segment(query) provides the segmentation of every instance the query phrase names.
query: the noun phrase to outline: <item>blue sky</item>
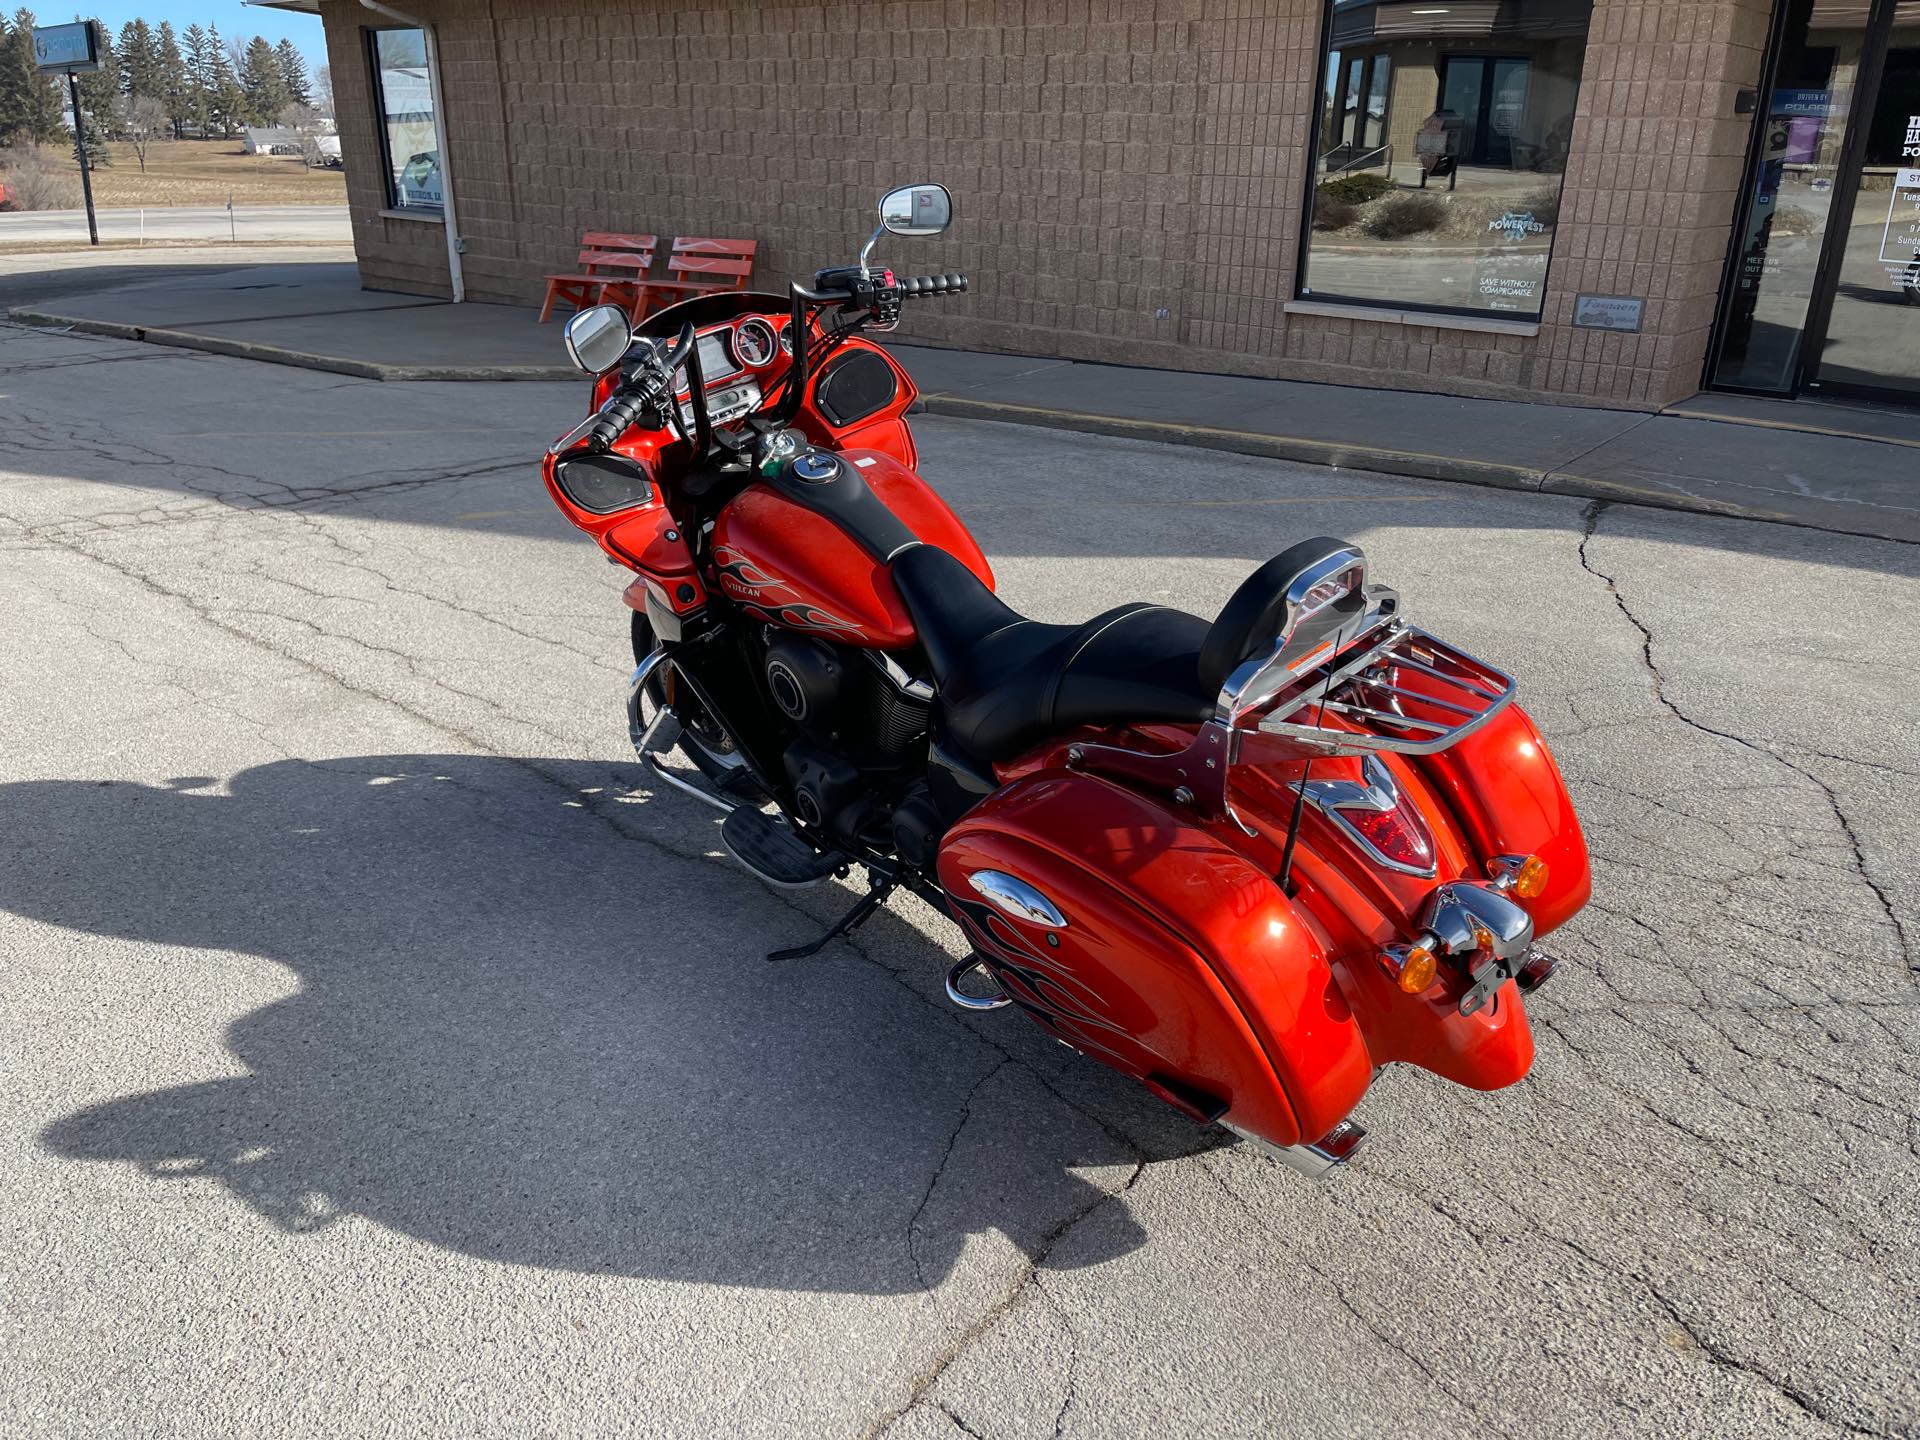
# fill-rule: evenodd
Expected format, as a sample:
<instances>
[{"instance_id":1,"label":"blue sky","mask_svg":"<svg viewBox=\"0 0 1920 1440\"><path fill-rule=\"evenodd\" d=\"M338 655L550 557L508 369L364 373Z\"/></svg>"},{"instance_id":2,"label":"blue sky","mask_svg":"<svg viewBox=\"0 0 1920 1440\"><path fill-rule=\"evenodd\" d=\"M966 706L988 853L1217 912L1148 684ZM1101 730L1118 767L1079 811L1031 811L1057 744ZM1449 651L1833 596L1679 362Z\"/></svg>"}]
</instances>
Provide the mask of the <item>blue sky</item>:
<instances>
[{"instance_id":1,"label":"blue sky","mask_svg":"<svg viewBox=\"0 0 1920 1440\"><path fill-rule=\"evenodd\" d=\"M289 37L307 59L309 71L326 63L321 17L243 5L237 0L94 0L91 4L69 0L4 0L8 14L25 2L42 25L70 21L75 14L95 16L117 36L124 23L142 17L155 27L162 21L170 22L178 34L194 23L217 26L223 39L258 34L273 42Z\"/></svg>"}]
</instances>

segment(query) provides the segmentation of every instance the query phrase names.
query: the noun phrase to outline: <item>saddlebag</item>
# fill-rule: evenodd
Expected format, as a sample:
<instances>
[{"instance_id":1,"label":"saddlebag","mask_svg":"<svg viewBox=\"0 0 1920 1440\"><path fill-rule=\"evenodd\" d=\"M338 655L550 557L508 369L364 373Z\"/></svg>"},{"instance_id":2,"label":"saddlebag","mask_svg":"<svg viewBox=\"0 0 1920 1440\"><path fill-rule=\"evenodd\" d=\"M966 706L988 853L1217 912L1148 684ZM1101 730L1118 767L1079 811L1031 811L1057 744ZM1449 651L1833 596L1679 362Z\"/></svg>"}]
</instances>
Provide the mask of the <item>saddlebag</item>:
<instances>
[{"instance_id":1,"label":"saddlebag","mask_svg":"<svg viewBox=\"0 0 1920 1440\"><path fill-rule=\"evenodd\" d=\"M1074 1048L1146 1083L1158 1095L1201 1119L1223 1119L1283 1147L1319 1139L1350 1112L1370 1083L1374 1062L1330 968L1318 932L1272 879L1249 859L1148 797L1096 776L1051 769L1018 780L967 814L945 835L938 858L939 879L971 941L1006 993L1043 1027Z\"/></svg>"}]
</instances>

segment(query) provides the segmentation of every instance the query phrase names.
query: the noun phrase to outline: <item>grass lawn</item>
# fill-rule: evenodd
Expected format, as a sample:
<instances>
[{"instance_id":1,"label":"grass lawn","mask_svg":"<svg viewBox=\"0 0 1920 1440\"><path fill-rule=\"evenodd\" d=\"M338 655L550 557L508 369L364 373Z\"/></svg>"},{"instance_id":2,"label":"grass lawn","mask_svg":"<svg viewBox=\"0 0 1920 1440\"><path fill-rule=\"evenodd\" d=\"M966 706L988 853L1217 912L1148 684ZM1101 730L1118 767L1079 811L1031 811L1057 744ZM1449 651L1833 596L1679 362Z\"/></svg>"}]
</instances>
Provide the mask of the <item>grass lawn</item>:
<instances>
[{"instance_id":1,"label":"grass lawn","mask_svg":"<svg viewBox=\"0 0 1920 1440\"><path fill-rule=\"evenodd\" d=\"M297 157L247 156L238 140L158 141L148 146L144 174L132 146L120 141L107 144L113 163L92 176L96 204L103 208L225 205L230 197L235 205L308 204L345 204L343 171L305 168ZM78 161L68 160L77 182Z\"/></svg>"}]
</instances>

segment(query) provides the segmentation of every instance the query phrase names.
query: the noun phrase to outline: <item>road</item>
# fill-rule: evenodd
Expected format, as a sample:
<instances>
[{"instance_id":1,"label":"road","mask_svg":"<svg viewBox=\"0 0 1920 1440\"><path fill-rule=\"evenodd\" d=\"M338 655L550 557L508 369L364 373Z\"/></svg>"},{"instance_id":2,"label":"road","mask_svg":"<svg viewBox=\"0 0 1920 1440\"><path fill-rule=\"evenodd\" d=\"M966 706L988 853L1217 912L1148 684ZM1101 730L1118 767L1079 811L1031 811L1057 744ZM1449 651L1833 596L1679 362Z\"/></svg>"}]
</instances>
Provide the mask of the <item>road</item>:
<instances>
[{"instance_id":1,"label":"road","mask_svg":"<svg viewBox=\"0 0 1920 1440\"><path fill-rule=\"evenodd\" d=\"M96 212L101 240L131 240L143 237L150 241L225 240L351 244L351 233L346 205L238 206L230 214L223 205L137 209L102 209ZM43 244L67 241L88 242L85 210L0 213L0 253L11 244Z\"/></svg>"},{"instance_id":2,"label":"road","mask_svg":"<svg viewBox=\"0 0 1920 1440\"><path fill-rule=\"evenodd\" d=\"M846 905L846 890L772 893L724 859L700 806L641 786L623 734L621 578L549 510L532 460L581 403L577 386L377 384L181 351L0 328L0 650L0 1035L0 1430L8 1435L1503 1436L1912 1436L1920 1422L1920 1189L1916 663L1898 628L1920 608L1920 551L1829 534L941 419L920 426L926 468L979 533L1010 599L1047 619L1075 619L1135 595L1211 613L1252 565L1313 532L1357 538L1421 622L1516 673L1568 776L1595 850L1596 901L1556 939L1565 971L1532 1002L1540 1055L1527 1083L1485 1096L1394 1068L1362 1107L1371 1141L1351 1169L1319 1185L1194 1127L1011 1014L958 1014L939 995L956 932L911 902L805 964L764 963Z\"/></svg>"}]
</instances>

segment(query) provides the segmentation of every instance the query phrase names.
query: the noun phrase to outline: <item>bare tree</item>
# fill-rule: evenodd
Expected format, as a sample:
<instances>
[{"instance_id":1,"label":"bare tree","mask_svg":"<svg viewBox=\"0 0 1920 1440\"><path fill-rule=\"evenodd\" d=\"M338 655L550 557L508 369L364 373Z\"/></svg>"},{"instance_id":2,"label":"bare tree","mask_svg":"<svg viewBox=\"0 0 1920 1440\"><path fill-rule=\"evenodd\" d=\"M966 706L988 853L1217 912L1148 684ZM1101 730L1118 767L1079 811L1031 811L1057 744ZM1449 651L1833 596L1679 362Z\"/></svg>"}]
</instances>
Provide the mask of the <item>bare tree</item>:
<instances>
[{"instance_id":1,"label":"bare tree","mask_svg":"<svg viewBox=\"0 0 1920 1440\"><path fill-rule=\"evenodd\" d=\"M145 174L145 162L148 148L155 139L172 131L164 102L156 96L137 94L130 97L123 97L118 103L118 130L135 151L141 170Z\"/></svg>"},{"instance_id":2,"label":"bare tree","mask_svg":"<svg viewBox=\"0 0 1920 1440\"><path fill-rule=\"evenodd\" d=\"M326 149L320 144L320 137L332 133L332 122L315 107L295 102L284 107L274 119L277 125L293 131L301 137L301 154L304 165L309 169L323 167L328 163Z\"/></svg>"},{"instance_id":3,"label":"bare tree","mask_svg":"<svg viewBox=\"0 0 1920 1440\"><path fill-rule=\"evenodd\" d=\"M330 66L323 65L315 69L311 77L312 102L314 107L329 118L334 116L334 100Z\"/></svg>"}]
</instances>

